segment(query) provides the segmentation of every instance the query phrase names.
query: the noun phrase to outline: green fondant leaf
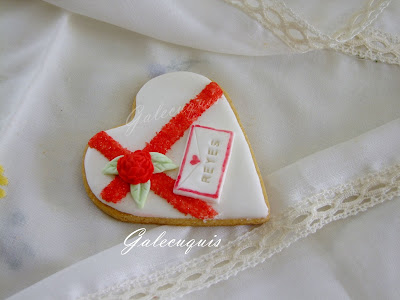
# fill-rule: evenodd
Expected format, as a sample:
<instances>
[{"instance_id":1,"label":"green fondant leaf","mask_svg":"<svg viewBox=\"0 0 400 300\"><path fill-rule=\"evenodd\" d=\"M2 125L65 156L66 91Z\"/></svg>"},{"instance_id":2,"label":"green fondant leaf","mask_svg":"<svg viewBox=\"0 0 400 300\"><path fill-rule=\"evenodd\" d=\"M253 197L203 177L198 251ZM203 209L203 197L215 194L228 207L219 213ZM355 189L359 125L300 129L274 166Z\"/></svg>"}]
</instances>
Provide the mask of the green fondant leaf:
<instances>
[{"instance_id":1,"label":"green fondant leaf","mask_svg":"<svg viewBox=\"0 0 400 300\"><path fill-rule=\"evenodd\" d=\"M139 208L143 208L145 204L150 188L150 181L149 179L146 183L142 183L134 185L130 185L130 191L133 198L137 204Z\"/></svg>"},{"instance_id":2,"label":"green fondant leaf","mask_svg":"<svg viewBox=\"0 0 400 300\"><path fill-rule=\"evenodd\" d=\"M105 166L102 171L104 175L118 175L117 164L118 160L124 155L121 155L108 162Z\"/></svg>"},{"instance_id":3,"label":"green fondant leaf","mask_svg":"<svg viewBox=\"0 0 400 300\"><path fill-rule=\"evenodd\" d=\"M158 173L163 172L169 170L176 169L178 166L173 163L171 159L170 159L166 156L160 153L156 152L150 152L151 157L154 168L154 173Z\"/></svg>"}]
</instances>

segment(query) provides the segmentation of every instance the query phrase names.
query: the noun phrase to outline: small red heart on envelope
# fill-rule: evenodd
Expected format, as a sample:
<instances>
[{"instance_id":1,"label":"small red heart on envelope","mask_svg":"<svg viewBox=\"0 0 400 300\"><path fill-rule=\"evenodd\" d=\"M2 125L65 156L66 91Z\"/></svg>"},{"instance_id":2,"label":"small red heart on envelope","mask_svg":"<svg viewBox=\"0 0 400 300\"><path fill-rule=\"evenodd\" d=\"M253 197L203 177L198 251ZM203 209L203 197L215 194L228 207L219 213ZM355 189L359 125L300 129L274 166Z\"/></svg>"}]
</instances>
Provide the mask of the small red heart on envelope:
<instances>
[{"instance_id":1,"label":"small red heart on envelope","mask_svg":"<svg viewBox=\"0 0 400 300\"><path fill-rule=\"evenodd\" d=\"M191 165L195 165L199 163L200 161L200 160L197 155L193 155L191 160L190 163Z\"/></svg>"}]
</instances>

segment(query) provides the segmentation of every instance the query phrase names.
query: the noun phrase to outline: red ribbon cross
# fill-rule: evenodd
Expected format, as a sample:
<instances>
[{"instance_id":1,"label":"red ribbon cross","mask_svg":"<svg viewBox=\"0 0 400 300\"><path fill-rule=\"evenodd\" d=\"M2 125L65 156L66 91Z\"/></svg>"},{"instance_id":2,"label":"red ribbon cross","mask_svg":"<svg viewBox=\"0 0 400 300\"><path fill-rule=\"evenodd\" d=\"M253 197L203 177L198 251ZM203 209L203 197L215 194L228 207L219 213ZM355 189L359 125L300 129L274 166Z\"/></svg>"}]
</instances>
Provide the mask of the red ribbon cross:
<instances>
[{"instance_id":1,"label":"red ribbon cross","mask_svg":"<svg viewBox=\"0 0 400 300\"><path fill-rule=\"evenodd\" d=\"M223 92L217 83L211 82L194 98L187 103L181 111L166 124L162 128L145 147L143 150L150 152L158 152L164 154L182 137L191 124L195 121L222 96ZM174 194L173 189L175 183L174 179L163 173L157 173L152 175L151 179L151 189L154 193L163 198L175 208L185 215L189 214L198 219L210 219L214 217L218 214L209 204L202 200ZM105 132L101 131L91 138L88 143L89 147L96 149L101 153L109 160L111 160L118 156L131 153L131 151L125 148ZM106 201L116 203L122 200L130 190L130 185L121 179L117 174L109 185L104 188L101 193L101 197Z\"/></svg>"}]
</instances>

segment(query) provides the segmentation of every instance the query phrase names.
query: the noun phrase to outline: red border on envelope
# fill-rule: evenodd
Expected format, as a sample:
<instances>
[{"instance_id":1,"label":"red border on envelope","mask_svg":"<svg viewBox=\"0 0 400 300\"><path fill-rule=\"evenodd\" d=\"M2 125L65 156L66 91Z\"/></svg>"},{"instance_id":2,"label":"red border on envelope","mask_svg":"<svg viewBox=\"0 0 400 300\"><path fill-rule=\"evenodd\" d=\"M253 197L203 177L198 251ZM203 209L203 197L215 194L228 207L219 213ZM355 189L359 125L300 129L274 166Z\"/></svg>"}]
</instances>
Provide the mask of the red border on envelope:
<instances>
[{"instance_id":1,"label":"red border on envelope","mask_svg":"<svg viewBox=\"0 0 400 300\"><path fill-rule=\"evenodd\" d=\"M190 146L191 138L192 140L193 132L195 127L203 128L216 131L228 133L230 135L225 156L224 161L222 167L222 172L218 184L216 193L212 194L207 193L203 193L195 190L183 188L176 188L177 190L189 192L198 195L209 197L214 199L218 198L223 179L228 161L229 156L231 152L233 137L233 133L232 131L217 129L205 126L199 125L192 125L191 128L187 144ZM187 147L182 161L182 166L183 166L180 170L176 180L175 186L178 186L180 181L181 177L185 164L190 147Z\"/></svg>"}]
</instances>

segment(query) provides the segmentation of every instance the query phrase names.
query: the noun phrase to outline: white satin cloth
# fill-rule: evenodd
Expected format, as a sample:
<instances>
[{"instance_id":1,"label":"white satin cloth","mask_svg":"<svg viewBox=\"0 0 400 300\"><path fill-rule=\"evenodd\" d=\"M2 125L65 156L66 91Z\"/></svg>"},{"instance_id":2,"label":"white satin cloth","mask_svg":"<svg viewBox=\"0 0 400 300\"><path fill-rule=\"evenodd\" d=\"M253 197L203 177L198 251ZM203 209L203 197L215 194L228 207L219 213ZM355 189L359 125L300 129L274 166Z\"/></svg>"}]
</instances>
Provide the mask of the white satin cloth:
<instances>
[{"instance_id":1,"label":"white satin cloth","mask_svg":"<svg viewBox=\"0 0 400 300\"><path fill-rule=\"evenodd\" d=\"M237 1L130 1L126 0L77 1L73 0L25 1L4 0L0 12L0 79L0 162L9 180L6 197L0 200L0 299L127 299L135 294L140 299L183 297L189 299L293 299L395 299L400 297L400 255L400 217L400 112L399 25L400 5L398 1L295 1L251 1L248 7ZM88 140L97 132L124 123L130 112L133 100L140 87L151 78L171 71L189 71L205 75L220 84L231 96L253 148L265 183L271 207L271 222L259 227L248 226L203 228L126 224L110 218L95 207L86 194L81 176L81 159ZM126 235L139 228L147 228L146 238L153 240L165 230L168 239L210 239L215 235L222 239L219 248L193 248L187 255L182 248L135 248L124 256L120 255ZM273 232L282 239L263 239ZM304 215L308 216L307 222L293 220Z\"/></svg>"}]
</instances>

